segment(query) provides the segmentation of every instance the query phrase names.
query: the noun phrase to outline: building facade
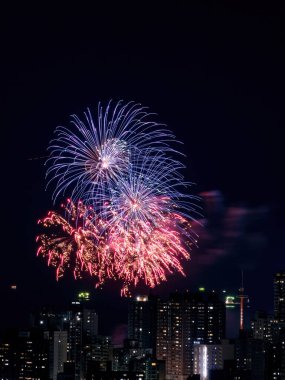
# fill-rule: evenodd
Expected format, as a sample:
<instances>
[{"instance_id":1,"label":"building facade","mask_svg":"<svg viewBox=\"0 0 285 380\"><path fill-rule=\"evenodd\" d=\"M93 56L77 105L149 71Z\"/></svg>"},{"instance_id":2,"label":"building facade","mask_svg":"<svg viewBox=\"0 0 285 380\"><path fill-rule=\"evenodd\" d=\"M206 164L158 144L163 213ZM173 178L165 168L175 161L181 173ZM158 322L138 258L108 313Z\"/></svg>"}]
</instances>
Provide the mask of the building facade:
<instances>
[{"instance_id":1,"label":"building facade","mask_svg":"<svg viewBox=\"0 0 285 380\"><path fill-rule=\"evenodd\" d=\"M158 305L157 330L157 358L166 362L166 379L177 380L184 380L190 375L194 373L194 346L201 344L219 344L225 336L225 304L215 292L207 292L202 289L198 292L194 293L176 293L171 295L167 301L160 301Z\"/></svg>"}]
</instances>

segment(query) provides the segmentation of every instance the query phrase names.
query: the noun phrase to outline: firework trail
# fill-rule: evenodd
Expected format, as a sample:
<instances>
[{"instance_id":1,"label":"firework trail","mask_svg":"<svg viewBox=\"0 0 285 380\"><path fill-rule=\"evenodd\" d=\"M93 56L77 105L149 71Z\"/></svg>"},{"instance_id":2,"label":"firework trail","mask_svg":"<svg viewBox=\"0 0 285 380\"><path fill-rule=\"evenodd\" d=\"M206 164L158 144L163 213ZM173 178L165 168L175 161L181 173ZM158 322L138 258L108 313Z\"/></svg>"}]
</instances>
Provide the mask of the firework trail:
<instances>
[{"instance_id":1,"label":"firework trail","mask_svg":"<svg viewBox=\"0 0 285 380\"><path fill-rule=\"evenodd\" d=\"M142 164L141 170L134 172L130 171L128 176L119 180L111 195L110 202L106 204L103 217L108 227L108 244L113 252L115 270L118 277L124 281L122 293L127 294L131 285L136 286L140 280L152 288L167 279L167 275L177 271L184 275L180 259L190 259L189 252L192 245L197 243L197 237L191 228L192 213L196 210L193 202L198 198L193 196L181 193L181 188L191 185L182 181L182 177L178 171L180 165L179 161L175 167L172 161L157 155L151 160L147 157L139 159Z\"/></svg>"},{"instance_id":2,"label":"firework trail","mask_svg":"<svg viewBox=\"0 0 285 380\"><path fill-rule=\"evenodd\" d=\"M37 254L46 258L48 265L56 268L56 278L58 279L64 275L66 269L71 268L75 278L81 278L83 273L87 272L92 276L97 277L97 281L98 285L104 283L106 278L113 278L112 267L112 260L104 242L104 235L100 233L100 229L103 227L103 223L96 217L93 210L83 205L81 201L75 204L69 199L66 204L61 204L65 215L63 216L56 212L50 211L47 216L38 222L43 228L49 230L41 234L36 238L39 246Z\"/></svg>"},{"instance_id":3,"label":"firework trail","mask_svg":"<svg viewBox=\"0 0 285 380\"><path fill-rule=\"evenodd\" d=\"M80 120L77 116L73 116L73 129L62 127L56 128L56 138L50 143L47 175L50 183L55 185L53 196L54 200L68 192L72 200L63 205L65 215L50 211L46 217L38 222L48 231L38 236L39 254L47 258L48 264L56 267L57 278L61 277L67 268L72 268L75 278L81 277L86 272L95 279L96 286L100 286L108 279L120 280L122 284L121 295L129 295L131 289L141 283L153 287L166 280L169 275L177 271L184 276L182 261L190 258L190 252L193 245L197 245L197 236L190 226L198 213L197 198L189 193L190 183L185 181L181 172L184 166L176 157L178 152L170 146L175 141L174 136L169 130L151 120L145 108L132 102L124 104L120 102L112 106L111 101L105 109L99 103L97 117L93 119L89 110L85 114L85 121Z\"/></svg>"},{"instance_id":4,"label":"firework trail","mask_svg":"<svg viewBox=\"0 0 285 380\"><path fill-rule=\"evenodd\" d=\"M57 280L62 277L67 269L72 270L75 278L81 278L86 272L95 279L96 287L103 285L107 279L121 280L123 284L121 294L126 296L130 294L130 289L142 281L148 286L152 287L167 279L167 275L177 271L184 275L184 271L180 262L181 258L190 259L188 251L192 244L187 240L181 240L181 230L188 236L192 236L191 225L186 219L176 213L160 216L149 224L139 217L134 219L127 228L119 226L115 223L107 227L105 223L97 217L92 209L86 207L80 202L76 205L69 199L67 203L62 205L65 215L50 211L44 219L38 221L48 232L38 235L37 240L39 246L37 254L47 259L48 265L56 268L56 276ZM154 207L159 207L161 200L154 201ZM167 202L166 198L163 202Z\"/></svg>"},{"instance_id":5,"label":"firework trail","mask_svg":"<svg viewBox=\"0 0 285 380\"><path fill-rule=\"evenodd\" d=\"M113 106L110 101L105 110L99 102L96 118L93 118L89 109L84 114L84 120L73 114L70 128L59 126L55 131L56 137L49 146L50 156L46 163L48 165L47 176L49 180L48 185L52 182L55 186L52 199L56 200L60 194L70 193L70 197L75 201L87 198L89 194L100 196L105 194L120 177L127 174L129 170L136 170L133 160L137 152L148 151L158 151L162 154L172 150L167 143L174 140L174 135L161 125L151 120L152 115L146 112L146 108L132 102L125 104L119 102ZM136 160L137 166L140 163Z\"/></svg>"},{"instance_id":6,"label":"firework trail","mask_svg":"<svg viewBox=\"0 0 285 380\"><path fill-rule=\"evenodd\" d=\"M168 275L176 271L184 275L181 259L190 259L189 249L192 243L183 243L177 228L179 226L185 229L191 229L191 225L187 221L180 218L176 215L172 215L164 220L160 225L152 229L153 232L145 231L143 225L141 231L123 231L119 234L116 230L113 237L110 232L110 243L115 261L115 270L118 279L122 280L123 284L121 292L122 295L129 295L131 288L135 287L139 282L143 282L148 286L152 288L166 280Z\"/></svg>"},{"instance_id":7,"label":"firework trail","mask_svg":"<svg viewBox=\"0 0 285 380\"><path fill-rule=\"evenodd\" d=\"M134 171L130 170L126 176L122 176L113 186L108 197L104 201L104 206L101 213L101 217L105 219L112 225L116 224L127 229L131 224L144 222L151 226L166 215L174 211L178 212L191 220L193 218L192 214L196 211L195 201L199 198L184 192L191 186L191 183L185 181L179 170L184 167L179 161L165 157L158 153L154 155L139 154L134 162L137 169ZM92 205L95 201L90 194L89 199ZM136 164L139 162L140 166Z\"/></svg>"}]
</instances>

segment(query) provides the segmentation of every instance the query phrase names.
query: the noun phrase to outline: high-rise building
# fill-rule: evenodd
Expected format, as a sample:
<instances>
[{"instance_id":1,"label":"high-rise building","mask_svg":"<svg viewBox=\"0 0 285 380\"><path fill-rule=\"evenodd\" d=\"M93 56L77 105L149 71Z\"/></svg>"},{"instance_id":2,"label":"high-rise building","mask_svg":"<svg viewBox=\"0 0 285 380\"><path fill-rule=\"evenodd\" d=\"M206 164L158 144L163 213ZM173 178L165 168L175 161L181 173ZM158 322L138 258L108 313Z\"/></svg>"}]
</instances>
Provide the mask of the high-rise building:
<instances>
[{"instance_id":1,"label":"high-rise building","mask_svg":"<svg viewBox=\"0 0 285 380\"><path fill-rule=\"evenodd\" d=\"M5 339L0 341L0 376L1 380L6 380L13 379L15 376L16 358L16 354L13 349L14 348L10 340L5 340Z\"/></svg>"},{"instance_id":2,"label":"high-rise building","mask_svg":"<svg viewBox=\"0 0 285 380\"><path fill-rule=\"evenodd\" d=\"M94 340L92 344L92 354L91 361L93 361L99 363L99 367L101 371L106 371L109 362L110 364L112 360L112 347L111 338L112 337L108 336L97 335Z\"/></svg>"},{"instance_id":3,"label":"high-rise building","mask_svg":"<svg viewBox=\"0 0 285 380\"><path fill-rule=\"evenodd\" d=\"M117 347L113 348L113 360L112 367L114 371L129 371L131 368L135 360L144 359L152 356L152 348L145 348L139 347L137 340L133 340L125 339L123 347ZM141 370L141 368L138 369Z\"/></svg>"},{"instance_id":4,"label":"high-rise building","mask_svg":"<svg viewBox=\"0 0 285 380\"><path fill-rule=\"evenodd\" d=\"M38 379L49 380L49 336L48 332L43 332L42 330L34 329L33 330L23 331L14 330L7 332L4 341L0 342L0 380Z\"/></svg>"},{"instance_id":5,"label":"high-rise building","mask_svg":"<svg viewBox=\"0 0 285 380\"><path fill-rule=\"evenodd\" d=\"M72 301L68 311L62 315L63 324L64 330L68 331L68 343L67 358L68 362L74 363L75 371L74 379L79 380L83 377L87 367L87 361L92 359L92 348L95 343L95 339L98 334L98 316L96 311L92 307L90 300L89 293L87 292L80 292L76 301Z\"/></svg>"},{"instance_id":6,"label":"high-rise building","mask_svg":"<svg viewBox=\"0 0 285 380\"><path fill-rule=\"evenodd\" d=\"M189 374L191 366L191 350L192 348L190 334L191 327L190 316L191 305L189 297L184 294L172 294L167 302L161 305L163 308L159 308L158 321L157 354L158 359L166 361L166 378L183 379L185 374Z\"/></svg>"},{"instance_id":7,"label":"high-rise building","mask_svg":"<svg viewBox=\"0 0 285 380\"><path fill-rule=\"evenodd\" d=\"M157 315L157 305L158 299L154 296L150 296L144 295L142 296L137 296L131 299L129 303L128 314L128 338L131 340L136 340L140 348L152 348L154 354L156 347L156 337Z\"/></svg>"},{"instance_id":8,"label":"high-rise building","mask_svg":"<svg viewBox=\"0 0 285 380\"><path fill-rule=\"evenodd\" d=\"M161 360L157 360L153 355L145 355L145 356L134 358L131 361L131 365L130 370L136 372L140 372L144 374L144 380L165 380L165 362Z\"/></svg>"},{"instance_id":9,"label":"high-rise building","mask_svg":"<svg viewBox=\"0 0 285 380\"><path fill-rule=\"evenodd\" d=\"M219 344L225 336L225 305L216 292L206 292L204 288L200 288L199 292L195 293L176 293L171 295L167 301L160 301L158 304L157 337L157 358L166 362L166 379L177 380L184 380L188 375L193 374L193 359L194 345L199 344Z\"/></svg>"},{"instance_id":10,"label":"high-rise building","mask_svg":"<svg viewBox=\"0 0 285 380\"><path fill-rule=\"evenodd\" d=\"M222 340L221 344L204 344L194 345L194 374L200 374L200 380L208 380L210 372L224 369L224 362L234 360L234 345L227 340Z\"/></svg>"},{"instance_id":11,"label":"high-rise building","mask_svg":"<svg viewBox=\"0 0 285 380\"><path fill-rule=\"evenodd\" d=\"M236 368L241 371L250 371L252 367L251 363L252 361L252 343L253 339L252 336L251 331L245 330L241 330L238 338L236 339L235 344L235 354Z\"/></svg>"},{"instance_id":12,"label":"high-rise building","mask_svg":"<svg viewBox=\"0 0 285 380\"><path fill-rule=\"evenodd\" d=\"M88 342L93 343L94 339L98 334L98 316L97 312L93 309L89 308L83 308L82 313L82 328L84 336L84 339Z\"/></svg>"},{"instance_id":13,"label":"high-rise building","mask_svg":"<svg viewBox=\"0 0 285 380\"><path fill-rule=\"evenodd\" d=\"M89 292L80 292L75 299L70 305L67 310L60 312L56 312L50 308L43 308L39 311L31 315L31 321L32 329L20 333L16 330L12 335L0 342L0 378L11 379L49 379L66 378L71 376L73 380L80 380L86 376L88 363L94 361L98 361L102 363L102 369L106 368L106 362L110 360L111 345L110 337L102 337L98 336L98 316L92 305Z\"/></svg>"},{"instance_id":14,"label":"high-rise building","mask_svg":"<svg viewBox=\"0 0 285 380\"><path fill-rule=\"evenodd\" d=\"M50 376L53 380L57 380L57 378L58 374L63 372L64 370L64 365L67 361L68 336L68 335L67 331L55 331L51 334L53 334L51 343L51 347L50 370Z\"/></svg>"},{"instance_id":15,"label":"high-rise building","mask_svg":"<svg viewBox=\"0 0 285 380\"><path fill-rule=\"evenodd\" d=\"M49 379L49 334L46 332L35 330L27 331L20 331L16 340L14 343L14 348L16 355L16 371L18 379Z\"/></svg>"},{"instance_id":16,"label":"high-rise building","mask_svg":"<svg viewBox=\"0 0 285 380\"><path fill-rule=\"evenodd\" d=\"M281 272L276 273L274 277L274 315L276 319L279 323L285 323L285 271L281 271Z\"/></svg>"},{"instance_id":17,"label":"high-rise building","mask_svg":"<svg viewBox=\"0 0 285 380\"><path fill-rule=\"evenodd\" d=\"M267 374L268 378L277 380L285 378L285 329L284 322L279 322L275 317L264 312L256 312L255 317L251 322L251 326L253 339L250 340L250 359L252 374L255 374L255 379L264 379L261 375L257 377L256 372L262 373L262 371ZM240 348L238 344L236 348Z\"/></svg>"},{"instance_id":18,"label":"high-rise building","mask_svg":"<svg viewBox=\"0 0 285 380\"><path fill-rule=\"evenodd\" d=\"M270 318L267 313L259 311L258 310L255 314L255 318L251 321L251 327L253 338L256 339L266 340L269 339L270 335Z\"/></svg>"}]
</instances>

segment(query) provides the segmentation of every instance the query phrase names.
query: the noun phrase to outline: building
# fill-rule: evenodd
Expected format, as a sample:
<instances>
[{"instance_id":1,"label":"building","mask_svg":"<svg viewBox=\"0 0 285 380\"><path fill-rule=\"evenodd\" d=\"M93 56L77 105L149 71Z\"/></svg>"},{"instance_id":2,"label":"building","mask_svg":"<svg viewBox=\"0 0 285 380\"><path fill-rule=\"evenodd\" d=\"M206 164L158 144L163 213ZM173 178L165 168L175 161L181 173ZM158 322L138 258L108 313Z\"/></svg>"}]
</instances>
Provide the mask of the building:
<instances>
[{"instance_id":1,"label":"building","mask_svg":"<svg viewBox=\"0 0 285 380\"><path fill-rule=\"evenodd\" d=\"M152 355L152 348L145 348L139 347L139 343L135 340L130 340L128 339L124 341L124 347L117 347L113 349L113 367L112 367L114 371L129 371L132 364L134 360L138 360L143 359L147 356Z\"/></svg>"},{"instance_id":2,"label":"building","mask_svg":"<svg viewBox=\"0 0 285 380\"><path fill-rule=\"evenodd\" d=\"M201 380L207 380L211 378L210 375L211 372L224 369L224 362L229 361L234 359L234 345L230 344L228 340L222 340L221 344L204 344L194 345L194 374L199 374Z\"/></svg>"},{"instance_id":3,"label":"building","mask_svg":"<svg viewBox=\"0 0 285 380\"><path fill-rule=\"evenodd\" d=\"M252 375L257 379L263 379L262 372L266 373L269 379L279 380L285 378L285 272L282 271L275 274L273 283L274 293L273 304L274 302L274 317L264 312L257 312L254 319L251 321L252 337L247 346L251 346L249 350L251 354L250 358ZM237 349L239 349L240 345L237 345Z\"/></svg>"},{"instance_id":4,"label":"building","mask_svg":"<svg viewBox=\"0 0 285 380\"><path fill-rule=\"evenodd\" d=\"M59 378L71 378L74 380L80 380L86 377L88 363L93 361L101 365L100 370L106 370L108 361L109 363L112 359L111 337L98 336L98 316L90 301L90 294L87 292L80 292L75 301L71 302L67 310L59 313L54 311L50 308L44 308L37 312L31 315L31 320L32 329L25 331L14 331L0 342L0 378L12 380L27 379L56 380Z\"/></svg>"},{"instance_id":5,"label":"building","mask_svg":"<svg viewBox=\"0 0 285 380\"><path fill-rule=\"evenodd\" d=\"M1 380L7 380L12 379L16 375L15 371L16 363L16 353L13 352L13 346L11 343L10 339L8 340L4 339L0 341L0 376Z\"/></svg>"},{"instance_id":6,"label":"building","mask_svg":"<svg viewBox=\"0 0 285 380\"><path fill-rule=\"evenodd\" d=\"M57 380L57 377L59 373L63 373L64 371L64 365L67 361L68 339L68 335L67 331L54 331L52 334L51 350L50 367L50 376L53 380Z\"/></svg>"},{"instance_id":7,"label":"building","mask_svg":"<svg viewBox=\"0 0 285 380\"><path fill-rule=\"evenodd\" d=\"M144 295L142 296L137 296L131 299L128 306L128 339L137 341L139 347L144 348L151 348L155 354L156 344L156 338L157 316L157 305L158 299L154 296L148 296Z\"/></svg>"},{"instance_id":8,"label":"building","mask_svg":"<svg viewBox=\"0 0 285 380\"><path fill-rule=\"evenodd\" d=\"M92 344L92 348L91 350L92 354L91 361L99 363L99 367L101 371L106 371L108 364L112 362L112 358L113 348L111 341L111 337L107 336L97 335L94 340Z\"/></svg>"},{"instance_id":9,"label":"building","mask_svg":"<svg viewBox=\"0 0 285 380\"><path fill-rule=\"evenodd\" d=\"M36 379L49 380L49 334L40 330L33 330L23 331L14 330L7 333L5 337L0 343L0 378L4 380Z\"/></svg>"},{"instance_id":10,"label":"building","mask_svg":"<svg viewBox=\"0 0 285 380\"><path fill-rule=\"evenodd\" d=\"M216 292L206 292L203 287L197 293L175 293L171 295L167 301L159 301L158 306L157 329L157 358L166 362L166 379L173 380L183 380L194 373L194 364L193 360L194 350L194 345L199 344L220 344L225 335L225 305Z\"/></svg>"},{"instance_id":11,"label":"building","mask_svg":"<svg viewBox=\"0 0 285 380\"><path fill-rule=\"evenodd\" d=\"M173 294L166 302L159 302L158 310L157 353L157 358L160 360L164 360L166 364L166 379L183 379L184 369L184 364L190 355L184 343L185 339L184 338L185 335L189 336L189 326L185 320L185 317L187 312L184 294Z\"/></svg>"},{"instance_id":12,"label":"building","mask_svg":"<svg viewBox=\"0 0 285 380\"><path fill-rule=\"evenodd\" d=\"M165 362L160 360L158 360L152 355L146 355L140 358L139 357L131 359L131 363L130 370L136 372L140 372L144 374L144 379L147 380L165 380Z\"/></svg>"},{"instance_id":13,"label":"building","mask_svg":"<svg viewBox=\"0 0 285 380\"><path fill-rule=\"evenodd\" d=\"M222 349L221 345L206 345L200 344L194 346L194 374L199 374L201 380L209 380L209 374L210 370L216 370L223 369L223 364Z\"/></svg>"},{"instance_id":14,"label":"building","mask_svg":"<svg viewBox=\"0 0 285 380\"><path fill-rule=\"evenodd\" d=\"M77 301L72 301L68 311L62 315L64 328L68 333L68 339L67 362L74 363L75 369L74 379L79 380L83 377L87 367L87 362L92 359L92 351L96 343L95 340L98 334L98 317L97 312L93 309L90 300L89 292L80 292L77 297Z\"/></svg>"},{"instance_id":15,"label":"building","mask_svg":"<svg viewBox=\"0 0 285 380\"><path fill-rule=\"evenodd\" d=\"M285 325L285 271L283 271L275 274L274 279L274 316L276 320L280 323L284 323Z\"/></svg>"},{"instance_id":16,"label":"building","mask_svg":"<svg viewBox=\"0 0 285 380\"><path fill-rule=\"evenodd\" d=\"M87 374L86 380L145 380L144 374L139 372L126 372L102 371L94 371L92 372Z\"/></svg>"}]
</instances>

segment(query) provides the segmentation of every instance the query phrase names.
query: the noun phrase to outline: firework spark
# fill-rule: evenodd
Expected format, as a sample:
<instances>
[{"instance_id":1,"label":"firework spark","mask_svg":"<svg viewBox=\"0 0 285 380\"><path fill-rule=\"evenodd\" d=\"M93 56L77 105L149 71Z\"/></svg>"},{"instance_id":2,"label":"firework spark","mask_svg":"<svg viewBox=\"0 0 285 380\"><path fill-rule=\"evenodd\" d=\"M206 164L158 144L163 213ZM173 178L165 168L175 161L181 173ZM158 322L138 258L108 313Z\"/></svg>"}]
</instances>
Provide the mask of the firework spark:
<instances>
[{"instance_id":1,"label":"firework spark","mask_svg":"<svg viewBox=\"0 0 285 380\"><path fill-rule=\"evenodd\" d=\"M150 287L154 287L167 279L167 276L177 271L184 275L181 259L190 259L189 249L192 244L181 241L181 237L178 228L191 229L191 225L187 221L182 219L177 215L173 215L166 218L157 226L151 229L147 228L142 224L141 229L132 230L110 233L111 239L110 245L115 253L114 257L116 258L115 267L118 279L123 280L123 286L121 292L122 296L130 294L130 289L141 282Z\"/></svg>"},{"instance_id":2,"label":"firework spark","mask_svg":"<svg viewBox=\"0 0 285 380\"><path fill-rule=\"evenodd\" d=\"M50 157L47 161L48 168L47 175L50 179L48 183L55 182L54 201L60 195L70 191L71 198L75 201L88 198L90 194L99 196L108 192L110 186L130 170L136 170L133 159L139 151L157 151L164 152L173 150L168 146L168 141L174 141L174 135L162 125L150 120L152 115L146 112L146 108L132 102L125 104L119 102L112 107L110 102L104 110L99 102L96 121L92 116L89 110L84 114L86 120L82 121L77 115L72 115L72 128L68 128L60 126L55 130L56 137L49 146ZM140 163L136 160L137 166Z\"/></svg>"},{"instance_id":3,"label":"firework spark","mask_svg":"<svg viewBox=\"0 0 285 380\"><path fill-rule=\"evenodd\" d=\"M111 255L105 256L108 252L104 243L104 235L100 233L100 228L103 227L102 223L96 216L93 210L83 205L81 201L75 204L70 200L65 204L61 204L66 216L63 216L56 212L50 211L44 219L38 221L49 232L41 234L36 238L39 246L37 254L46 258L49 266L56 267L56 275L57 279L63 276L67 268L71 268L75 278L80 278L84 272L88 272L92 276L97 277L98 284L104 283L106 277L113 277L112 270Z\"/></svg>"},{"instance_id":4,"label":"firework spark","mask_svg":"<svg viewBox=\"0 0 285 380\"><path fill-rule=\"evenodd\" d=\"M100 286L108 278L122 281L122 295L128 295L131 289L141 283L153 287L166 280L169 274L176 272L184 275L182 261L190 258L191 247L197 244L197 235L192 231L191 224L197 214L197 197L190 194L188 189L191 184L185 181L181 171L185 166L173 156L177 152L167 144L175 141L172 133L161 125L151 121L145 108L131 102L126 104L120 102L111 107L111 101L104 110L99 103L96 121L92 117L89 109L85 115L85 122L73 115L74 130L59 126L56 130L56 138L49 147L51 155L47 162L50 166L46 174L55 185L53 196L54 200L66 192L70 192L72 201L63 206L65 215L52 211L39 223L49 231L38 237L39 248L37 252L47 258L48 264L56 267L57 278L62 276L66 268L72 268L76 278L87 272L96 279L96 286Z\"/></svg>"},{"instance_id":5,"label":"firework spark","mask_svg":"<svg viewBox=\"0 0 285 380\"><path fill-rule=\"evenodd\" d=\"M191 183L185 182L179 170L182 166L179 162L157 154L151 157L147 156L137 157L141 165L140 169L135 171L129 171L127 176L121 177L112 188L109 197L105 199L101 214L102 219L106 220L108 225L112 227L116 226L116 230L133 230L137 228L141 229L142 224L151 231L153 227L157 227L166 217L174 213L192 221L194 213L197 213L197 208L194 202L199 198L182 191L190 187ZM187 237L192 239L192 233ZM94 201L90 197L91 205Z\"/></svg>"},{"instance_id":6,"label":"firework spark","mask_svg":"<svg viewBox=\"0 0 285 380\"><path fill-rule=\"evenodd\" d=\"M116 189L113 189L110 201L105 207L104 218L108 227L108 243L114 253L115 262L115 268L118 278L122 279L124 283L122 293L127 293L131 285L135 286L141 281L152 288L167 279L167 275L177 271L184 275L181 260L190 258L189 252L192 245L197 243L197 237L191 228L192 213L194 209L193 200L197 198L180 192L179 188L189 185L180 180L177 168L173 166L173 162L168 163L166 159L160 160L157 164L158 155L155 160L151 162L148 158L140 160L145 164L140 172L129 172L128 176L118 181Z\"/></svg>"},{"instance_id":7,"label":"firework spark","mask_svg":"<svg viewBox=\"0 0 285 380\"><path fill-rule=\"evenodd\" d=\"M114 223L108 227L105 223L97 217L92 209L86 207L80 202L75 205L70 199L66 205L62 205L65 215L63 216L56 212L50 211L47 216L38 222L49 231L37 236L39 246L37 254L46 258L48 265L56 268L56 279L62 277L67 269L72 270L75 278L81 278L86 272L94 278L97 287L103 285L107 279L114 279L121 280L123 284L121 294L126 296L130 294L130 289L143 281L148 287L153 287L166 280L167 275L177 271L184 275L181 259L190 259L189 250L192 244L187 240L181 240L181 230L188 236L192 235L190 223L184 218L176 213L168 213L162 217L157 210L157 220L152 219L147 221L140 217L133 218L127 228ZM153 207L161 207L161 202L167 203L168 199L161 199L154 202Z\"/></svg>"}]
</instances>

